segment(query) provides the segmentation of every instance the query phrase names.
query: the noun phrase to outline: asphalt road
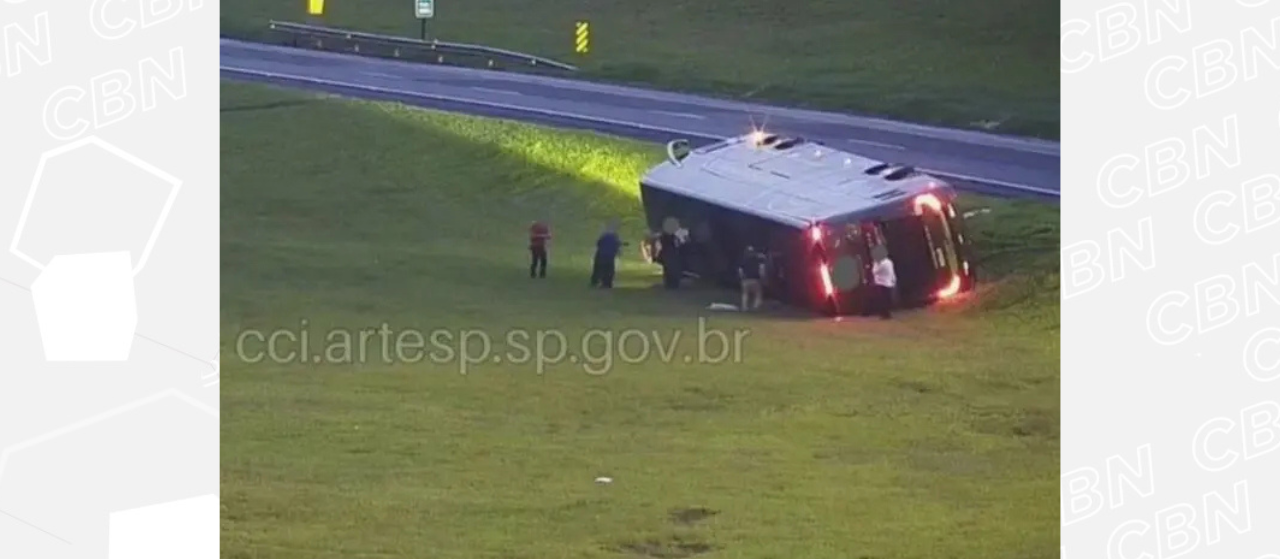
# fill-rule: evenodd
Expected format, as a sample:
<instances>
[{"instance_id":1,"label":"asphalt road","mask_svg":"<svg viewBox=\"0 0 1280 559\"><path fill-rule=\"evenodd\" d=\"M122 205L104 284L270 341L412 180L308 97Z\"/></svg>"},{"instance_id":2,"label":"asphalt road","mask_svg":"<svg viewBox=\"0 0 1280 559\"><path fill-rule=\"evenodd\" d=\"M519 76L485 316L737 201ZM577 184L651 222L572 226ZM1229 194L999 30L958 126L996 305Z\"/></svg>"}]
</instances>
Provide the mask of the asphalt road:
<instances>
[{"instance_id":1,"label":"asphalt road","mask_svg":"<svg viewBox=\"0 0 1280 559\"><path fill-rule=\"evenodd\" d=\"M683 138L697 145L750 131L752 123L765 123L770 131L822 141L830 146L885 161L912 165L952 181L959 188L997 195L1057 201L1060 195L1060 148L1058 143L939 128L831 113L777 107L542 76L421 64L226 40L221 41L221 73L224 78L267 83L364 98L390 100L437 109L597 131L644 140L663 142Z\"/></svg>"}]
</instances>

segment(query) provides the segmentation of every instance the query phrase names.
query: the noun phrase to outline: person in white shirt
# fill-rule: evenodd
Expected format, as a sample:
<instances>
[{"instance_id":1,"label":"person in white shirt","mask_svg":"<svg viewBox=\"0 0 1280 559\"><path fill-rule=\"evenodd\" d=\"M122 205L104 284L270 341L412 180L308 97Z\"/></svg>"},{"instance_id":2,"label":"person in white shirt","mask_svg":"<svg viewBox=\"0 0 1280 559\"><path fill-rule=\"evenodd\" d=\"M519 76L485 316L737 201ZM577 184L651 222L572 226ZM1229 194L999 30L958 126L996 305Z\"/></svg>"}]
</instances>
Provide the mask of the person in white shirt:
<instances>
[{"instance_id":1,"label":"person in white shirt","mask_svg":"<svg viewBox=\"0 0 1280 559\"><path fill-rule=\"evenodd\" d=\"M878 246L873 249L874 264L872 268L873 284L873 294L874 308L877 314L883 319L891 319L891 311L893 304L893 291L896 285L896 275L892 261L888 256L887 249L882 246Z\"/></svg>"}]
</instances>

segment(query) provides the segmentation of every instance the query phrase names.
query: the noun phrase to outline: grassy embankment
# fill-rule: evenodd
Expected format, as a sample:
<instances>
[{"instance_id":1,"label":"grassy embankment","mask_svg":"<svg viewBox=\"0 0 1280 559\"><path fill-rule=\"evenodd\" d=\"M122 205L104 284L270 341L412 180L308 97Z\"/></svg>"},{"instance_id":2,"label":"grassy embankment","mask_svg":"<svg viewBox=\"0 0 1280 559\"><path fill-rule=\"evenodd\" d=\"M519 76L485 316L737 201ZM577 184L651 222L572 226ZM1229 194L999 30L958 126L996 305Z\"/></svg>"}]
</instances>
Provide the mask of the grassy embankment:
<instances>
[{"instance_id":1,"label":"grassy embankment","mask_svg":"<svg viewBox=\"0 0 1280 559\"><path fill-rule=\"evenodd\" d=\"M699 346L700 310L710 299L730 300L734 294L696 290L676 295L650 288L658 279L629 252L614 292L587 290L589 247L605 218L624 217L624 234L634 238L640 227L635 182L640 172L661 158L660 147L575 132L224 83L222 131L223 557L339 558L380 557L482 558L731 557L753 558L1044 559L1058 557L1059 384L1057 209L1040 205L970 199L994 210L970 223L986 283L978 297L953 308L908 313L891 322L715 314L701 329L750 333L724 358L717 340ZM235 341L246 330L298 332L304 319L312 356L341 347L325 343L328 331L353 333L358 355L328 354L324 363L246 362ZM449 333L453 359L431 344L428 359L383 354L379 336L369 338L361 360L357 330L386 324L395 332ZM524 228L535 215L553 221L556 235L550 278L533 282L525 276ZM567 359L540 370L504 337L519 330L564 334L576 363ZM462 331L485 332L494 342L489 354L462 373ZM480 355L479 337L471 335L467 354ZM256 354L264 345L252 340L242 349ZM611 486L592 483L596 476L612 476Z\"/></svg>"}]
</instances>

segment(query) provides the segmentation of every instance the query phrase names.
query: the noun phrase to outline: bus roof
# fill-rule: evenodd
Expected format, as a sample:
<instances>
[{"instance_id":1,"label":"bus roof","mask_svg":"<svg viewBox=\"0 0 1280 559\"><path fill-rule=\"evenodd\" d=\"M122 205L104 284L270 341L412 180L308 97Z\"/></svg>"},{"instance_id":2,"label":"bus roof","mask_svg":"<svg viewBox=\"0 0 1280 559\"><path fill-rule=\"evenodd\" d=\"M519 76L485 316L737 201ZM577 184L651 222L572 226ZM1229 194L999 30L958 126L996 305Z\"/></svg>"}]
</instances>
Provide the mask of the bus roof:
<instances>
[{"instance_id":1,"label":"bus roof","mask_svg":"<svg viewBox=\"0 0 1280 559\"><path fill-rule=\"evenodd\" d=\"M728 139L691 151L681 159L669 159L648 172L640 181L648 187L675 193L793 226L802 227L821 221L902 211L909 211L909 200L927 191L950 197L953 188L942 180L920 173L909 167L894 165L835 149L804 139L754 133Z\"/></svg>"}]
</instances>

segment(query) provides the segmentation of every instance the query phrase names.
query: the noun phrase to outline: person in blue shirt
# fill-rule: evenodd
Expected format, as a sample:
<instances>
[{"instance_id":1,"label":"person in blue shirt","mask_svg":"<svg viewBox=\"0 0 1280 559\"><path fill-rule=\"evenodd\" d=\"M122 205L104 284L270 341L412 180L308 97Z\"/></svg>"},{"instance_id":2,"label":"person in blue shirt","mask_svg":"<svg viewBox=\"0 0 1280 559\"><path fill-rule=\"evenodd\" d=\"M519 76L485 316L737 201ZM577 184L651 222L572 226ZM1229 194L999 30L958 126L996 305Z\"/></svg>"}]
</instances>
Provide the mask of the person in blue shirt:
<instances>
[{"instance_id":1,"label":"person in blue shirt","mask_svg":"<svg viewBox=\"0 0 1280 559\"><path fill-rule=\"evenodd\" d=\"M621 242L617 232L617 221L611 221L607 226L597 241L591 280L591 287L612 288L616 269L616 262L622 246L626 246L626 243Z\"/></svg>"}]
</instances>

